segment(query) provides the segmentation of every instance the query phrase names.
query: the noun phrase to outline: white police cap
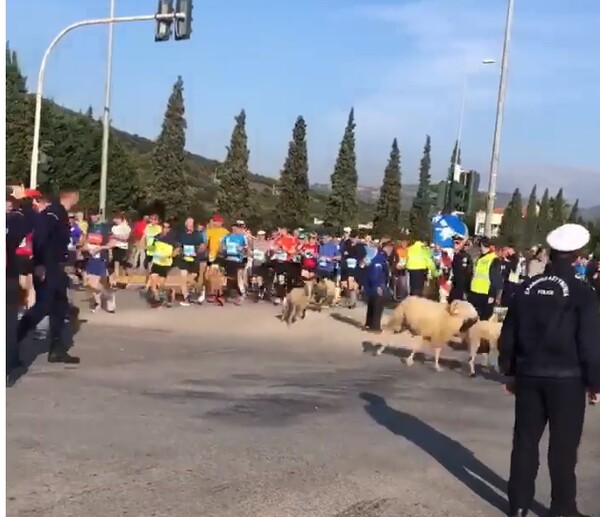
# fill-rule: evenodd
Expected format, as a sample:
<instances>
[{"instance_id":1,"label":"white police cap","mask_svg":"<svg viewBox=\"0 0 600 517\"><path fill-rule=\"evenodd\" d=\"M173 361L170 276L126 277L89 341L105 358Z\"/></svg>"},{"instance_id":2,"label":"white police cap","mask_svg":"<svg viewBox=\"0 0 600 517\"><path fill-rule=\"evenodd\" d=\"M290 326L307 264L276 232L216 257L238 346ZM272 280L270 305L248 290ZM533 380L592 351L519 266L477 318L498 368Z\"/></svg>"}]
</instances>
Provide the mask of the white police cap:
<instances>
[{"instance_id":1,"label":"white police cap","mask_svg":"<svg viewBox=\"0 0 600 517\"><path fill-rule=\"evenodd\" d=\"M567 252L578 251L587 245L590 240L590 233L584 226L576 224L565 224L548 233L546 240L547 244L554 250L562 252Z\"/></svg>"}]
</instances>

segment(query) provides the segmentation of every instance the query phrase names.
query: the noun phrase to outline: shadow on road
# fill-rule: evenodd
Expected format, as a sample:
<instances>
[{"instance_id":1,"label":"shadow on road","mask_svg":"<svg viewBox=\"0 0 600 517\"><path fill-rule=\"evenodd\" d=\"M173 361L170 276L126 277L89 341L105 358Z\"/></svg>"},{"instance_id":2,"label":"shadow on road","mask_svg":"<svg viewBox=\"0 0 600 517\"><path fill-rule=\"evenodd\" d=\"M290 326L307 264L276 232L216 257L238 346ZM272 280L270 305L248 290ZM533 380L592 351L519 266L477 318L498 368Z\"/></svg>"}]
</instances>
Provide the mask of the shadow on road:
<instances>
[{"instance_id":1,"label":"shadow on road","mask_svg":"<svg viewBox=\"0 0 600 517\"><path fill-rule=\"evenodd\" d=\"M6 387L12 387L23 376L27 373L30 367L39 355L47 354L49 350L49 339L47 336L42 339L36 339L30 334L20 345L20 356L23 366L13 371L8 377ZM80 330L83 323L87 321L79 319L80 309L74 305L70 305L69 312L69 323L65 324L63 338L68 350L74 345L74 338Z\"/></svg>"},{"instance_id":2,"label":"shadow on road","mask_svg":"<svg viewBox=\"0 0 600 517\"><path fill-rule=\"evenodd\" d=\"M413 415L391 408L383 397L369 392L364 392L359 395L368 404L363 408L375 422L384 427L394 434L402 437L411 442L429 455L458 480L480 498L501 512L506 512L508 506L505 498L507 482L475 457L474 453L459 443ZM539 516L545 515L546 509L540 504L535 502L532 509L533 513Z\"/></svg>"}]
</instances>

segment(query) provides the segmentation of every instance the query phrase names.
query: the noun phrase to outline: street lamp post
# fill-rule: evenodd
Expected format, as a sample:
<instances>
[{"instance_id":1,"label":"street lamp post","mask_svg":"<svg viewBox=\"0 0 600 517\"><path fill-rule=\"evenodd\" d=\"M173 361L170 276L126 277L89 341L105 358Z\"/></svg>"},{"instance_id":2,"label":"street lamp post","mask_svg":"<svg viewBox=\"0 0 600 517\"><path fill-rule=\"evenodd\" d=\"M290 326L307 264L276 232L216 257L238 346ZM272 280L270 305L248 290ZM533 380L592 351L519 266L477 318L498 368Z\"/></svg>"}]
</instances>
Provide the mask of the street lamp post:
<instances>
[{"instance_id":1,"label":"street lamp post","mask_svg":"<svg viewBox=\"0 0 600 517\"><path fill-rule=\"evenodd\" d=\"M103 132L101 162L100 190L99 209L102 220L106 221L107 184L108 172L108 154L109 146L110 124L111 85L112 81L113 45L114 33L114 24L110 23L108 29L107 67L106 69L104 106L103 117ZM109 16L111 19L115 17L115 0L110 0L110 12Z\"/></svg>"},{"instance_id":2,"label":"street lamp post","mask_svg":"<svg viewBox=\"0 0 600 517\"><path fill-rule=\"evenodd\" d=\"M457 135L457 152L454 157L452 171L454 175L458 164L458 156L461 146L464 117L468 85L469 70L467 69L464 75L462 94L461 105L458 128ZM497 62L493 59L483 59L480 64L483 65L489 65L494 64Z\"/></svg>"},{"instance_id":3,"label":"street lamp post","mask_svg":"<svg viewBox=\"0 0 600 517\"><path fill-rule=\"evenodd\" d=\"M73 23L62 29L53 39L43 54L37 79L33 142L30 169L30 188L37 189L38 181L38 172L40 156L40 143L41 113L46 66L48 58L51 52L61 39L70 32L80 27L109 24L142 21L157 21L157 26L170 28L171 24L175 25L175 40L182 40L189 39L191 33L192 9L192 0L177 0L175 9L168 8L168 12L159 11L157 14L105 18L84 20ZM166 41L171 38L170 29L159 41ZM114 0L111 0L111 15L114 14ZM173 0L162 0L161 4L165 2L170 5ZM104 139L106 139L106 150L108 143L107 135L103 140L103 154L104 152ZM105 118L109 121L107 110L105 108ZM110 101L110 90L106 96ZM104 182L106 186L106 173Z\"/></svg>"},{"instance_id":4,"label":"street lamp post","mask_svg":"<svg viewBox=\"0 0 600 517\"><path fill-rule=\"evenodd\" d=\"M496 117L493 141L490 164L490 171L487 198L485 225L485 235L492 238L492 223L496 193L497 172L498 170L501 134L502 128L507 81L510 43L514 5L514 0L508 0L502 59L497 103L496 110Z\"/></svg>"}]
</instances>

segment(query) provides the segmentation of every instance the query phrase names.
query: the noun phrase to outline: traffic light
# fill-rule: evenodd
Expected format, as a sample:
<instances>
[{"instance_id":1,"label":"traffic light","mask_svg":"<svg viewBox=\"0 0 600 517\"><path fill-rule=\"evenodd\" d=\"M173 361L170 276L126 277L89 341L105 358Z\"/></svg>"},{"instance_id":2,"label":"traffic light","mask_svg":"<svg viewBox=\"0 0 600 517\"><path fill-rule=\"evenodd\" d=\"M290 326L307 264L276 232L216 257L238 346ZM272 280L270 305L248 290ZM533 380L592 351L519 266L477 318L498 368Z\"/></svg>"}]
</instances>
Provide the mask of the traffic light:
<instances>
[{"instance_id":1,"label":"traffic light","mask_svg":"<svg viewBox=\"0 0 600 517\"><path fill-rule=\"evenodd\" d=\"M169 19L163 20L158 19L156 27L155 40L156 42L163 41L168 41L171 36L171 30L173 19ZM159 0L158 4L157 13L159 15L165 15L173 13L173 0Z\"/></svg>"},{"instance_id":2,"label":"traffic light","mask_svg":"<svg viewBox=\"0 0 600 517\"><path fill-rule=\"evenodd\" d=\"M190 38L192 30L192 0L176 0L175 7L177 13L185 14L185 18L177 18L175 21L175 40L186 40Z\"/></svg>"}]
</instances>

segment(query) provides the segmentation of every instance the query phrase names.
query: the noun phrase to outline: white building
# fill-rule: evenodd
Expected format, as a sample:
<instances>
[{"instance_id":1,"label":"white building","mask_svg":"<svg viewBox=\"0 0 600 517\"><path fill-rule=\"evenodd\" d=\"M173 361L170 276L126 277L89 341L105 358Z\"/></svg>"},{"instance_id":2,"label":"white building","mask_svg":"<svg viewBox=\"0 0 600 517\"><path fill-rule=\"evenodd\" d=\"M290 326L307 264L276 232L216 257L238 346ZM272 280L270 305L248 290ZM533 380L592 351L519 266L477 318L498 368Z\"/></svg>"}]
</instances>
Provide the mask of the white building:
<instances>
[{"instance_id":1,"label":"white building","mask_svg":"<svg viewBox=\"0 0 600 517\"><path fill-rule=\"evenodd\" d=\"M504 208L496 208L492 217L492 222L491 237L496 237L498 236L504 213ZM485 236L485 219L486 213L483 209L475 213L475 236ZM540 204L538 203L536 207L536 214L539 214ZM523 208L522 218L526 216L526 208Z\"/></svg>"},{"instance_id":2,"label":"white building","mask_svg":"<svg viewBox=\"0 0 600 517\"><path fill-rule=\"evenodd\" d=\"M504 212L504 209L500 208L495 208L492 218L491 237L497 237L498 235ZM486 212L483 210L478 210L475 215L475 236L485 236L485 224Z\"/></svg>"}]
</instances>

